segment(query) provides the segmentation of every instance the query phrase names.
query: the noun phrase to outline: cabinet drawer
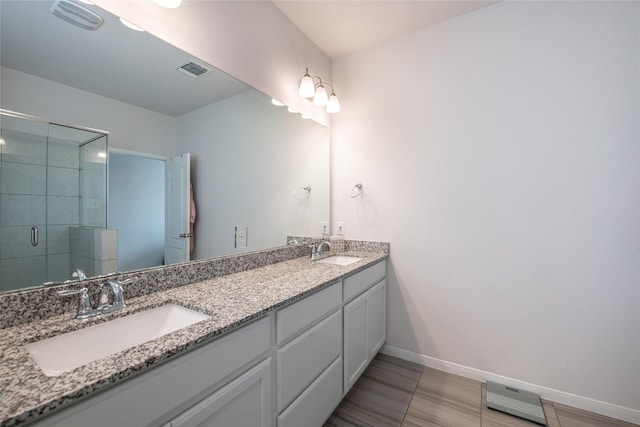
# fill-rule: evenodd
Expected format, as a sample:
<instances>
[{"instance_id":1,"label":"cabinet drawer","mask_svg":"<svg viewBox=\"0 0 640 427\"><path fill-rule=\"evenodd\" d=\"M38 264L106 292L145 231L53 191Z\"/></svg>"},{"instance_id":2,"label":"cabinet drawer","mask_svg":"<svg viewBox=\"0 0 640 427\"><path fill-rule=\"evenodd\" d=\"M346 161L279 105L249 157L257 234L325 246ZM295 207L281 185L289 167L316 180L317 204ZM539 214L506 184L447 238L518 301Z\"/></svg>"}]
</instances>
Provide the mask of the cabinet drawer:
<instances>
[{"instance_id":1,"label":"cabinet drawer","mask_svg":"<svg viewBox=\"0 0 640 427\"><path fill-rule=\"evenodd\" d=\"M360 294L384 278L386 274L386 261L382 261L354 275L344 279L344 300L345 302Z\"/></svg>"},{"instance_id":2,"label":"cabinet drawer","mask_svg":"<svg viewBox=\"0 0 640 427\"><path fill-rule=\"evenodd\" d=\"M189 352L113 387L106 391L43 419L37 426L51 426L70 427L91 426L95 427L156 425L197 402L205 392L217 383L244 367L271 348L271 317L265 317L199 348Z\"/></svg>"},{"instance_id":3,"label":"cabinet drawer","mask_svg":"<svg viewBox=\"0 0 640 427\"><path fill-rule=\"evenodd\" d=\"M164 427L185 427L228 426L259 427L267 427L271 425L270 418L271 370L270 359L267 359L182 414Z\"/></svg>"},{"instance_id":4,"label":"cabinet drawer","mask_svg":"<svg viewBox=\"0 0 640 427\"><path fill-rule=\"evenodd\" d=\"M342 283L338 282L316 293L276 312L276 336L277 344L280 345L287 340L303 330L312 323L330 312L341 304L342 300Z\"/></svg>"},{"instance_id":5,"label":"cabinet drawer","mask_svg":"<svg viewBox=\"0 0 640 427\"><path fill-rule=\"evenodd\" d=\"M323 424L337 406L342 398L342 359L340 356L284 411L277 418L277 427L308 427L322 426Z\"/></svg>"},{"instance_id":6,"label":"cabinet drawer","mask_svg":"<svg viewBox=\"0 0 640 427\"><path fill-rule=\"evenodd\" d=\"M342 353L342 313L339 309L337 312L277 351L277 406L279 412L289 403L310 384Z\"/></svg>"}]
</instances>

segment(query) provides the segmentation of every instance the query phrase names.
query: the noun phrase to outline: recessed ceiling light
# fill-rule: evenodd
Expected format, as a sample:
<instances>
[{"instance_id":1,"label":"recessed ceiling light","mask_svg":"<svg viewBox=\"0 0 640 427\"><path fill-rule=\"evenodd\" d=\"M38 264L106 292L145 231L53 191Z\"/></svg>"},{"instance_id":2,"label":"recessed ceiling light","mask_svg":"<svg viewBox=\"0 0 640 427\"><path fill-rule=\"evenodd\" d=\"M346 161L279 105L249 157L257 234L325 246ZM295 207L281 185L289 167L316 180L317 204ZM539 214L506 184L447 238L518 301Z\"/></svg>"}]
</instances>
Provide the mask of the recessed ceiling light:
<instances>
[{"instance_id":1,"label":"recessed ceiling light","mask_svg":"<svg viewBox=\"0 0 640 427\"><path fill-rule=\"evenodd\" d=\"M176 8L180 6L181 4L181 0L153 0L156 4L162 7L169 8Z\"/></svg>"},{"instance_id":2,"label":"recessed ceiling light","mask_svg":"<svg viewBox=\"0 0 640 427\"><path fill-rule=\"evenodd\" d=\"M288 112L293 113L298 113L298 111L291 107L288 107Z\"/></svg>"},{"instance_id":3,"label":"recessed ceiling light","mask_svg":"<svg viewBox=\"0 0 640 427\"><path fill-rule=\"evenodd\" d=\"M144 32L145 30L138 26L120 17L119 19L122 24L131 29L137 31Z\"/></svg>"},{"instance_id":4,"label":"recessed ceiling light","mask_svg":"<svg viewBox=\"0 0 640 427\"><path fill-rule=\"evenodd\" d=\"M281 102L277 100L272 98L272 104L278 106L283 106L285 105Z\"/></svg>"}]
</instances>

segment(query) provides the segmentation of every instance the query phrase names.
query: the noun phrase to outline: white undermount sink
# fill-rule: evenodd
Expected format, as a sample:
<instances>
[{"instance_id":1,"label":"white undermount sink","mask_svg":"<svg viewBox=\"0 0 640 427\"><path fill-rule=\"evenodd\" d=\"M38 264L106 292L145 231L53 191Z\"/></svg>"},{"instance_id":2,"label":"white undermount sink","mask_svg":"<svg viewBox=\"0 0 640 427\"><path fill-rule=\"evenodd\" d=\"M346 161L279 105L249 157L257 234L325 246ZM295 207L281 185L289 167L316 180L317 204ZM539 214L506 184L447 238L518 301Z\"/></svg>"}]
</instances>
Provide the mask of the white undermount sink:
<instances>
[{"instance_id":1,"label":"white undermount sink","mask_svg":"<svg viewBox=\"0 0 640 427\"><path fill-rule=\"evenodd\" d=\"M140 312L82 329L63 334L25 345L27 350L47 376L54 377L89 363L186 327L212 317L176 304L167 304L162 306Z\"/></svg>"},{"instance_id":2,"label":"white undermount sink","mask_svg":"<svg viewBox=\"0 0 640 427\"><path fill-rule=\"evenodd\" d=\"M341 255L335 255L333 256L318 260L317 262L327 264L345 266L361 260L362 258L358 257Z\"/></svg>"}]
</instances>

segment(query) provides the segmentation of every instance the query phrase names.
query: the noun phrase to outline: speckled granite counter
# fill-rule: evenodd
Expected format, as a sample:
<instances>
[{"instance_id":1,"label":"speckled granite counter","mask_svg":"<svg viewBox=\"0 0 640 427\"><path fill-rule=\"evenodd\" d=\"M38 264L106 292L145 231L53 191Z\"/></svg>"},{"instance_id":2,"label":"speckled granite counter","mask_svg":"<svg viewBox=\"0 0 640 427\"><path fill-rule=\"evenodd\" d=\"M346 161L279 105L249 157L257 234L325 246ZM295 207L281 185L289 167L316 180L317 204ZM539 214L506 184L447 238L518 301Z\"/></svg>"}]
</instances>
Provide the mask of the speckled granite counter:
<instances>
[{"instance_id":1,"label":"speckled granite counter","mask_svg":"<svg viewBox=\"0 0 640 427\"><path fill-rule=\"evenodd\" d=\"M269 312L296 301L345 277L387 258L388 253L351 251L340 255L354 255L363 259L347 266L341 266L312 262L306 256L246 271L129 299L124 310L84 321L75 320L73 312L0 330L0 388L2 395L0 403L0 426L11 426L25 423L105 388L112 384L152 367L163 361L211 340ZM24 344L171 302L212 315L209 319L55 377L46 377L24 348Z\"/></svg>"}]
</instances>

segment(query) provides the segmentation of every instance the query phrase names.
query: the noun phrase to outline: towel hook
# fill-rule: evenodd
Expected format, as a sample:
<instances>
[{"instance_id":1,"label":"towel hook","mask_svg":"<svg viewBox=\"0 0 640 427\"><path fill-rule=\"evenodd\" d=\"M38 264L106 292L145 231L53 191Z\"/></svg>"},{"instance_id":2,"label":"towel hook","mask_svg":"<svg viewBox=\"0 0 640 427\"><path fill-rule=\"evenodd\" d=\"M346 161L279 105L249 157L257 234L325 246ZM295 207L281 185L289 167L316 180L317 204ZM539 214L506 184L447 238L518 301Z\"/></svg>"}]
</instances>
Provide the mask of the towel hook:
<instances>
[{"instance_id":1,"label":"towel hook","mask_svg":"<svg viewBox=\"0 0 640 427\"><path fill-rule=\"evenodd\" d=\"M350 196L352 198L356 198L360 196L362 194L363 190L363 185L360 183L358 183L354 185L355 186L351 189ZM356 190L355 192L353 191Z\"/></svg>"},{"instance_id":2,"label":"towel hook","mask_svg":"<svg viewBox=\"0 0 640 427\"><path fill-rule=\"evenodd\" d=\"M307 187L299 187L293 190L292 194L295 199L301 200L309 197L311 191L311 187L309 186L305 186Z\"/></svg>"}]
</instances>

